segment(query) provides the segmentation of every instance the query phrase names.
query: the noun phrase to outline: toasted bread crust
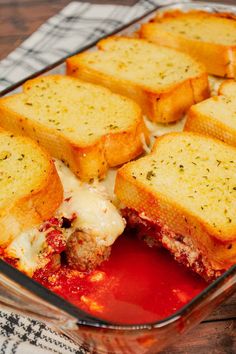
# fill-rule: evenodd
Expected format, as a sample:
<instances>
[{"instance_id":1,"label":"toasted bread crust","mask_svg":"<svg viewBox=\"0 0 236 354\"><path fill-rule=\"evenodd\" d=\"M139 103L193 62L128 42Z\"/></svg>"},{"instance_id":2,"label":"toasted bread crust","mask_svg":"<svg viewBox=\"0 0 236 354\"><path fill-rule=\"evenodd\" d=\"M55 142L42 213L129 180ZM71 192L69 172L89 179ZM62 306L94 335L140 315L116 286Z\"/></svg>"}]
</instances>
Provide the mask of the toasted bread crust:
<instances>
[{"instance_id":1,"label":"toasted bread crust","mask_svg":"<svg viewBox=\"0 0 236 354\"><path fill-rule=\"evenodd\" d=\"M10 130L17 134L29 136L35 140L49 151L51 155L65 162L80 179L85 181L89 181L94 178L103 178L110 166L115 166L134 158L144 151L140 136L143 134L148 142L148 133L142 117L141 110L136 103L126 98L126 102L130 102L133 112L132 122L127 121L127 128L112 130L91 143L77 142L64 135L62 131L52 128L45 124L33 119L30 115L26 116L19 111L15 111L11 103L15 96L10 96L0 100L0 125L6 129ZM36 86L37 82L40 82L41 77L28 82L24 86L24 96L32 86ZM64 77L60 75L55 75L47 77L51 80L69 80L77 82L78 80L74 78ZM110 91L104 88L96 86L98 90L104 92L109 100ZM22 93L17 96L21 97Z\"/></svg>"},{"instance_id":2,"label":"toasted bread crust","mask_svg":"<svg viewBox=\"0 0 236 354\"><path fill-rule=\"evenodd\" d=\"M140 105L143 111L151 120L164 123L173 122L179 120L191 105L204 99L209 97L209 91L207 75L203 66L199 65L199 74L186 80L182 80L178 83L167 85L160 89L155 90L144 83L140 85L115 75L110 75L92 67L83 62L83 58L86 58L87 53L82 53L67 59L67 74L96 84L101 84L106 87L119 94L124 95L133 99ZM102 40L98 43L98 48L102 51L107 51L107 44L113 41L118 41L120 38L129 41L133 38L125 37L109 37L109 38ZM138 39L145 44L148 43L144 40ZM175 55L179 55L177 51Z\"/></svg>"},{"instance_id":3,"label":"toasted bread crust","mask_svg":"<svg viewBox=\"0 0 236 354\"><path fill-rule=\"evenodd\" d=\"M190 109L188 113L186 122L184 127L184 131L193 132L199 133L207 136L216 138L231 145L236 147L236 129L233 129L225 124L205 114L200 113L197 106L193 105ZM214 100L217 100L217 97L214 97Z\"/></svg>"},{"instance_id":4,"label":"toasted bread crust","mask_svg":"<svg viewBox=\"0 0 236 354\"><path fill-rule=\"evenodd\" d=\"M235 80L224 80L219 87L218 91L218 95L220 95L236 97L236 84Z\"/></svg>"},{"instance_id":5,"label":"toasted bread crust","mask_svg":"<svg viewBox=\"0 0 236 354\"><path fill-rule=\"evenodd\" d=\"M129 85L129 90L127 87L127 82L119 78L107 75L92 68L88 68L81 63L78 64L77 59L77 55L68 59L66 63L67 65L67 74L73 77L77 77L85 81L91 82L95 84L100 84L108 88L112 91L118 94L128 96L133 99L139 104L142 109L144 113L151 117L154 115L153 103L150 102L149 97L149 93L144 90L136 85ZM154 102L159 97L154 95L153 94L151 101ZM83 53L79 55L81 58L87 53ZM129 93L126 92L129 91Z\"/></svg>"},{"instance_id":6,"label":"toasted bread crust","mask_svg":"<svg viewBox=\"0 0 236 354\"><path fill-rule=\"evenodd\" d=\"M218 233L215 229L202 218L181 205L181 190L180 193L180 201L176 202L165 195L160 193L154 192L152 188L136 179L135 180L128 169L136 162L132 162L125 165L118 170L115 188L115 192L118 198L129 208L133 209L138 212L155 221L160 221L167 226L173 231L181 235L187 235L191 237L192 241L196 248L201 250L202 254L208 259L213 269L226 269L235 263L236 259L236 233L234 227L229 226L223 235ZM182 133L171 133L157 139L150 156L157 154L160 145L165 143L166 139L172 139L172 137ZM226 145L216 139L209 138L209 142L213 141L225 147ZM200 134L188 133L189 134L201 138Z\"/></svg>"},{"instance_id":7,"label":"toasted bread crust","mask_svg":"<svg viewBox=\"0 0 236 354\"><path fill-rule=\"evenodd\" d=\"M209 13L202 11L190 11L186 14L178 10L174 11L170 11L160 15L156 16L152 23L143 24L139 33L140 37L148 40L154 43L181 50L194 57L205 65L208 73L223 77L232 78L236 77L236 45L226 45L192 39L191 39L186 36L178 34L174 31L170 32L159 26L167 20L190 16L197 17L207 16L211 18L220 18L235 21L236 19L234 15L223 13ZM201 31L200 26L199 29Z\"/></svg>"},{"instance_id":8,"label":"toasted bread crust","mask_svg":"<svg viewBox=\"0 0 236 354\"><path fill-rule=\"evenodd\" d=\"M60 180L53 162L47 152L42 149L35 143L31 140L25 137L14 137L20 144L29 145L29 154L31 154L33 159L38 154L42 155L40 161L45 172L40 184L32 191L32 183L29 187L28 193L22 197L15 198L13 202L10 200L8 208L3 207L0 211L1 215L0 222L0 246L6 246L21 232L34 226L51 217L63 200L63 189ZM26 166L26 168L22 169L22 183L30 183L24 178L25 170L31 168L31 166ZM0 134L6 134L2 130Z\"/></svg>"},{"instance_id":9,"label":"toasted bread crust","mask_svg":"<svg viewBox=\"0 0 236 354\"><path fill-rule=\"evenodd\" d=\"M234 13L220 12L209 12L202 10L189 10L187 13L188 15L192 15L196 16L199 15L203 15L208 17L219 18L223 18L232 20L236 20L236 15L232 14ZM186 13L182 11L177 9L178 10L173 10L162 12L164 13L159 13L155 16L154 21L161 21L168 18L174 18L185 15Z\"/></svg>"},{"instance_id":10,"label":"toasted bread crust","mask_svg":"<svg viewBox=\"0 0 236 354\"><path fill-rule=\"evenodd\" d=\"M223 82L219 88L219 96L215 96L207 100L206 102L211 102L212 106L212 112L215 114L208 114L208 112L201 109L202 105L201 103L192 106L188 112L186 122L184 128L185 131L191 131L199 133L216 138L226 143L236 147L236 127L228 126L227 122L217 119L218 115L218 108L223 104L220 100L220 96L228 96L233 98L230 99L235 100L236 96L236 83L230 79L229 81ZM235 93L231 92L235 90ZM232 94L235 94L234 98ZM232 120L234 119L232 116Z\"/></svg>"}]
</instances>

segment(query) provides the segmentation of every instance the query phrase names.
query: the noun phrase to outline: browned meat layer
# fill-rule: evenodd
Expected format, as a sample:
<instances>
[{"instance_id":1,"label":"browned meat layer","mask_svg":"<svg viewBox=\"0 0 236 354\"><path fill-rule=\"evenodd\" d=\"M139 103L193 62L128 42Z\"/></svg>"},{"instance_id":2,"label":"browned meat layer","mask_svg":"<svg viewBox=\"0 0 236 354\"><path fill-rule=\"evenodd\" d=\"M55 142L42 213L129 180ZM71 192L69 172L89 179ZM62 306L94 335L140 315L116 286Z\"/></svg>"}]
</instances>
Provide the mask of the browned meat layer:
<instances>
[{"instance_id":1,"label":"browned meat layer","mask_svg":"<svg viewBox=\"0 0 236 354\"><path fill-rule=\"evenodd\" d=\"M75 269L79 269L83 271L86 270L91 270L109 258L110 254L111 247L103 246L99 246L93 236L88 233L81 231L77 230L70 236L67 242L66 249L67 262L71 267Z\"/></svg>"},{"instance_id":2,"label":"browned meat layer","mask_svg":"<svg viewBox=\"0 0 236 354\"><path fill-rule=\"evenodd\" d=\"M212 269L209 261L202 255L200 250L195 247L189 237L174 233L166 226L161 224L161 222L153 221L147 218L143 213L139 214L133 209L126 208L122 210L122 216L127 220L127 228L135 232L138 237L142 239L151 247L161 245L170 251L176 260L201 276L207 281L211 281L220 276L223 272L223 270Z\"/></svg>"}]
</instances>

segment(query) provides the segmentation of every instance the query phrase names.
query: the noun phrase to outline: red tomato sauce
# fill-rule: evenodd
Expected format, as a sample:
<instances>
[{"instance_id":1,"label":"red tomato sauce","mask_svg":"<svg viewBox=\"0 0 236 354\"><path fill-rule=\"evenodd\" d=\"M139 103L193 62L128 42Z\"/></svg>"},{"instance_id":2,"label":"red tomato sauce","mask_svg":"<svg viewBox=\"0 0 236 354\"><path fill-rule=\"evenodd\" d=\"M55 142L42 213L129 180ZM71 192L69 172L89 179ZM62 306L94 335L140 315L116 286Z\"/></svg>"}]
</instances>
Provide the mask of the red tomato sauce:
<instances>
[{"instance_id":1,"label":"red tomato sauce","mask_svg":"<svg viewBox=\"0 0 236 354\"><path fill-rule=\"evenodd\" d=\"M176 262L165 249L150 248L141 241L134 237L123 235L113 245L110 259L102 264L98 269L90 273L86 273L71 269L64 265L57 271L47 275L42 272L35 274L34 279L51 290L70 302L84 310L96 316L113 322L126 324L145 323L156 321L171 315L186 304L195 296L201 292L207 285L202 279Z\"/></svg>"}]
</instances>

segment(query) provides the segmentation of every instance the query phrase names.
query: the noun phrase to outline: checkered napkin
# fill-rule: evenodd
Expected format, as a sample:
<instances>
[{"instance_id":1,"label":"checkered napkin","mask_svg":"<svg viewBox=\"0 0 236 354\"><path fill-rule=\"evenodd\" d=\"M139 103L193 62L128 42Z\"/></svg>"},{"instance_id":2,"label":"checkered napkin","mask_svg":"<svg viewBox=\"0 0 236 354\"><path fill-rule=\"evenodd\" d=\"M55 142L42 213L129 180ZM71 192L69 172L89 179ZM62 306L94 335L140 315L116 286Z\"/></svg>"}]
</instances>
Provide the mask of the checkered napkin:
<instances>
[{"instance_id":1,"label":"checkered napkin","mask_svg":"<svg viewBox=\"0 0 236 354\"><path fill-rule=\"evenodd\" d=\"M7 87L51 64L82 47L91 43L103 36L110 33L116 29L158 6L176 2L176 0L141 0L131 7L114 5L92 5L86 2L72 2L59 13L50 19L45 23L32 35L5 59L0 62L0 92Z\"/></svg>"},{"instance_id":2,"label":"checkered napkin","mask_svg":"<svg viewBox=\"0 0 236 354\"><path fill-rule=\"evenodd\" d=\"M58 333L54 332L44 324L39 322L16 314L6 310L0 312L0 354L50 354L54 353L61 354L90 354L86 351L79 347L65 336Z\"/></svg>"},{"instance_id":3,"label":"checkered napkin","mask_svg":"<svg viewBox=\"0 0 236 354\"><path fill-rule=\"evenodd\" d=\"M5 59L0 62L0 91L48 65L111 32L154 8L159 5L165 5L176 2L175 0L141 0L133 7L110 5L94 5L84 2L72 2L59 13L50 19ZM85 350L77 346L66 337L54 332L41 323L13 313L2 310L0 313L0 354L42 354L51 353L68 354L72 353L85 354Z\"/></svg>"}]
</instances>

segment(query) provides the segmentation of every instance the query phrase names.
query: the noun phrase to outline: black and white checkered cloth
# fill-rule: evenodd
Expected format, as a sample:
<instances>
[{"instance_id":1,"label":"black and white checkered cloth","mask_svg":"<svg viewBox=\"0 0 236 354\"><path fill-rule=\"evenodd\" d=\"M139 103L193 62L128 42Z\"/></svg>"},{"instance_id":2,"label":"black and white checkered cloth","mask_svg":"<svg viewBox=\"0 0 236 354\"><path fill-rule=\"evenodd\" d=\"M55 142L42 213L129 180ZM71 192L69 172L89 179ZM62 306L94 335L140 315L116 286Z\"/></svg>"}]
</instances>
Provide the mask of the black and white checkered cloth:
<instances>
[{"instance_id":1,"label":"black and white checkered cloth","mask_svg":"<svg viewBox=\"0 0 236 354\"><path fill-rule=\"evenodd\" d=\"M50 354L54 353L61 354L90 354L86 351L79 347L65 336L52 331L51 329L44 324L34 320L4 310L0 312L0 354Z\"/></svg>"},{"instance_id":2,"label":"black and white checkered cloth","mask_svg":"<svg viewBox=\"0 0 236 354\"><path fill-rule=\"evenodd\" d=\"M59 13L50 19L44 24L14 51L5 59L0 62L0 91L48 65L109 33L149 11L159 5L165 5L176 2L175 0L141 0L132 7L111 5L94 5L84 2L72 2ZM86 352L64 336L54 332L40 322L3 310L0 313L0 354L47 354L51 353L66 354L76 353L77 354L85 354Z\"/></svg>"},{"instance_id":3,"label":"black and white checkered cloth","mask_svg":"<svg viewBox=\"0 0 236 354\"><path fill-rule=\"evenodd\" d=\"M0 92L7 87L51 64L82 47L91 43L103 36L110 33L116 29L140 16L156 7L156 6L176 2L176 0L141 0L131 7L116 5L92 5L86 2L72 2L59 13L51 18L45 23L32 35L5 59L0 62Z\"/></svg>"}]
</instances>

